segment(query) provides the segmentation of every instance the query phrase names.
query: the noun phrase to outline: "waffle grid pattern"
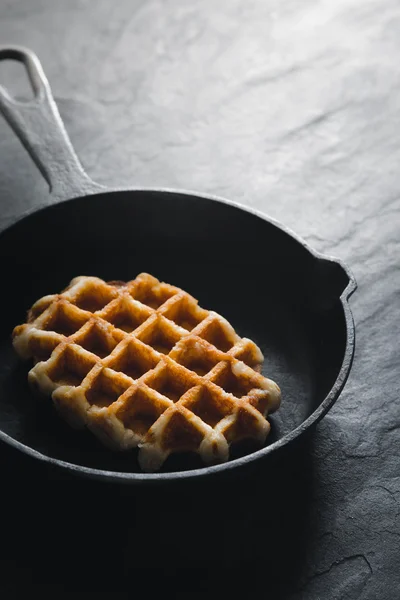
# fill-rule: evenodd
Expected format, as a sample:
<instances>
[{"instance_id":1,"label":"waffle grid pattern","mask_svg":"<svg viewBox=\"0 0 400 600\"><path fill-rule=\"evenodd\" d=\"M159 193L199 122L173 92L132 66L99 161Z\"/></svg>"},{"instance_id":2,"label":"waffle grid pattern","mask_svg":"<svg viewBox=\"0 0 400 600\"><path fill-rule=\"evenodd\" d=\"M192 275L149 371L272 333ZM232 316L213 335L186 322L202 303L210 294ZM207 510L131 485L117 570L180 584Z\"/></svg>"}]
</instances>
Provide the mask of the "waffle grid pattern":
<instances>
[{"instance_id":1,"label":"waffle grid pattern","mask_svg":"<svg viewBox=\"0 0 400 600\"><path fill-rule=\"evenodd\" d=\"M42 297L31 307L26 324L15 327L13 334L14 347L22 358L34 358L35 365L29 372L29 383L40 392L51 397L62 416L74 427L88 426L108 447L121 450L139 446L139 464L144 471L157 471L171 452L196 451L207 465L228 460L230 444L248 438L264 442L270 428L266 416L278 408L280 401L280 389L274 382L262 376L257 370L263 359L261 351L251 340L239 337L229 323L217 313L201 308L193 297L176 287L161 282L144 272L131 282L106 282L95 277L76 277L61 294Z\"/></svg>"}]
</instances>

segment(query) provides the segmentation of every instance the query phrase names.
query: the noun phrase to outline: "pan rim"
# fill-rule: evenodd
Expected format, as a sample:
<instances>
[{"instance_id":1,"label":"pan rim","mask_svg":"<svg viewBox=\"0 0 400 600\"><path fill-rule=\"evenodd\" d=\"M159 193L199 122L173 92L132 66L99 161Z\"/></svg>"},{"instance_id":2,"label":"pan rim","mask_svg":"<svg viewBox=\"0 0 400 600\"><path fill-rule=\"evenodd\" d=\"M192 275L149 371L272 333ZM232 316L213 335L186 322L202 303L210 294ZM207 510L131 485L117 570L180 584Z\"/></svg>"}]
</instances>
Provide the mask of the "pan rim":
<instances>
[{"instance_id":1,"label":"pan rim","mask_svg":"<svg viewBox=\"0 0 400 600\"><path fill-rule=\"evenodd\" d=\"M160 187L133 187L109 188L105 187L104 190L96 189L93 193L74 196L55 203L48 202L32 208L11 220L0 232L0 239L11 229L32 215L40 213L51 207L94 196L100 196L112 193L149 193L178 195L213 201L244 211L267 222L292 238L316 259L337 263L345 272L349 281L339 298L343 311L346 330L346 345L340 370L331 389L317 408L297 427L270 445L239 458L220 464L184 471L175 471L163 473L136 473L111 471L78 465L44 454L10 436L0 429L0 440L43 463L62 468L73 474L116 483L135 484L153 484L198 479L208 476L215 476L257 461L266 456L292 443L321 420L337 400L348 378L353 360L355 347L355 328L353 316L348 300L357 288L357 283L349 267L339 259L317 251L287 226L252 207L212 194L207 194L189 190Z\"/></svg>"}]
</instances>

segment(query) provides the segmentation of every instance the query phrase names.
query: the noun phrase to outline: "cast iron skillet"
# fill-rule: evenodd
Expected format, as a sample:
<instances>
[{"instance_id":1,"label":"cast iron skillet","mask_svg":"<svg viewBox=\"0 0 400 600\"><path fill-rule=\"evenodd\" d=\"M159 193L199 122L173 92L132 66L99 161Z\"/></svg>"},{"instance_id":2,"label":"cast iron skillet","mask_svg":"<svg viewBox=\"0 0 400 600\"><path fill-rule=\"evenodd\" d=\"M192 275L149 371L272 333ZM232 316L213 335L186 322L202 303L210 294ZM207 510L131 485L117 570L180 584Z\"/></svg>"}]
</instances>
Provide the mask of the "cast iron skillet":
<instances>
[{"instance_id":1,"label":"cast iron skillet","mask_svg":"<svg viewBox=\"0 0 400 600\"><path fill-rule=\"evenodd\" d=\"M357 286L354 278L342 263L317 253L286 228L261 214L224 199L174 190L150 189L109 190L93 182L84 171L72 147L51 94L50 88L37 57L31 51L18 47L0 48L0 60L13 59L24 62L35 96L31 102L18 102L0 87L0 109L48 182L52 193L53 204L24 215L0 234L0 254L3 288L1 297L0 352L0 439L29 455L82 475L105 480L134 483L146 483L195 478L237 471L264 459L279 449L290 444L317 423L336 401L348 377L354 350L354 326L348 299ZM10 343L11 328L24 321L27 308L41 296L61 290L75 276L81 274L95 275L107 280L130 280L143 271L183 288L199 299L200 305L221 312L240 333L255 340L265 354L264 373L278 382L282 390L282 407L271 419L272 429L266 446L261 449L239 447L233 451L233 460L225 464L205 468L193 457L171 457L160 474L142 474L138 468L135 451L125 454L111 454L88 432L75 433L55 414L51 403L34 400L26 383L28 366L17 359Z\"/></svg>"}]
</instances>

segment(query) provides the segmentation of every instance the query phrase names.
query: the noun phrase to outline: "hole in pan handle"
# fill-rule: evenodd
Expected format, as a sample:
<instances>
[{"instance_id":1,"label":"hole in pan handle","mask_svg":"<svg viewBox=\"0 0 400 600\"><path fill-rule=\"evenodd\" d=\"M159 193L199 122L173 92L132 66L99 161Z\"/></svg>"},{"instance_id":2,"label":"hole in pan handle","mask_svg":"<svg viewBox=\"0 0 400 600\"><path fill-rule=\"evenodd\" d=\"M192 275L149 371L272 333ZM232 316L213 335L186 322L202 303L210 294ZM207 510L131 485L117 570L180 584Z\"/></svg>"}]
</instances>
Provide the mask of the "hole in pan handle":
<instances>
[{"instance_id":1,"label":"hole in pan handle","mask_svg":"<svg viewBox=\"0 0 400 600\"><path fill-rule=\"evenodd\" d=\"M54 200L60 200L76 196L104 191L103 186L93 182L85 172L74 150L63 123L51 92L50 86L37 56L30 50L17 46L0 46L0 61L9 60L15 60L23 63L34 93L34 99L27 101L19 101L12 97L8 91L0 85L0 111L28 152L48 183Z\"/></svg>"}]
</instances>

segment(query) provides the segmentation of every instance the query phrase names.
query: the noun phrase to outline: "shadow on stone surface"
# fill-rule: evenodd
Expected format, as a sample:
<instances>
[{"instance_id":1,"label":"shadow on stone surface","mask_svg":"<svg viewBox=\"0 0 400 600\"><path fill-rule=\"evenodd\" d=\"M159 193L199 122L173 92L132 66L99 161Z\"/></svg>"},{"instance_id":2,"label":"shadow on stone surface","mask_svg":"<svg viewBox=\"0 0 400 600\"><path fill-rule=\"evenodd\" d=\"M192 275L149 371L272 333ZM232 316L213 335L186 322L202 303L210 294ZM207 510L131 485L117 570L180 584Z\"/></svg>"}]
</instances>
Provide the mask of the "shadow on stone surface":
<instances>
[{"instance_id":1,"label":"shadow on stone surface","mask_svg":"<svg viewBox=\"0 0 400 600\"><path fill-rule=\"evenodd\" d=\"M7 504L19 506L20 522L16 523L5 522L2 529L2 551L10 566L5 582L9 579L13 589L20 584L12 578L18 566L33 583L64 591L88 588L101 594L107 590L132 590L133 579L141 578L139 570L146 568L152 587L173 585L176 598L186 589L182 581L188 577L197 582L189 597L199 597L211 585L225 593L258 590L264 581L265 589L274 593L274 598L283 597L295 588L307 553L313 473L310 440L306 439L290 449L271 459L246 476L207 483L181 484L172 488L156 487L144 490L81 480L32 464L32 469L26 468L26 458L7 448L3 455L9 493L3 499L3 514L7 514ZM17 476L20 460L25 463L23 482ZM226 577L226 569L235 570L234 576Z\"/></svg>"}]
</instances>

